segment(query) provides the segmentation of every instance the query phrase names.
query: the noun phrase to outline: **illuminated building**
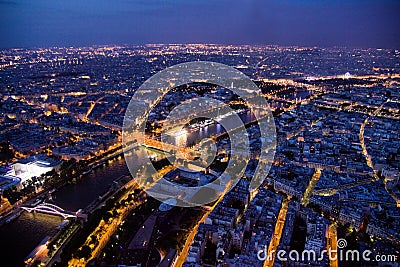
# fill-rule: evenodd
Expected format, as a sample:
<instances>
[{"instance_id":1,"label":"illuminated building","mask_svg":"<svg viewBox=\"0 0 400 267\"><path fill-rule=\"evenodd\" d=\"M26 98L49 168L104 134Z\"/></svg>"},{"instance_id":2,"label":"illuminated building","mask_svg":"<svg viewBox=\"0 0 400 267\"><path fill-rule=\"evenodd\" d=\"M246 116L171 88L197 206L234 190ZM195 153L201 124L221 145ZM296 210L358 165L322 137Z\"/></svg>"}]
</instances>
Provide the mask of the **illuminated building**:
<instances>
[{"instance_id":1,"label":"illuminated building","mask_svg":"<svg viewBox=\"0 0 400 267\"><path fill-rule=\"evenodd\" d=\"M16 162L9 165L8 170L4 176L10 178L20 178L22 183L34 177L38 177L43 174L48 172L58 167L61 163L61 161L51 159L47 157L43 154L39 154L25 159L22 159Z\"/></svg>"}]
</instances>

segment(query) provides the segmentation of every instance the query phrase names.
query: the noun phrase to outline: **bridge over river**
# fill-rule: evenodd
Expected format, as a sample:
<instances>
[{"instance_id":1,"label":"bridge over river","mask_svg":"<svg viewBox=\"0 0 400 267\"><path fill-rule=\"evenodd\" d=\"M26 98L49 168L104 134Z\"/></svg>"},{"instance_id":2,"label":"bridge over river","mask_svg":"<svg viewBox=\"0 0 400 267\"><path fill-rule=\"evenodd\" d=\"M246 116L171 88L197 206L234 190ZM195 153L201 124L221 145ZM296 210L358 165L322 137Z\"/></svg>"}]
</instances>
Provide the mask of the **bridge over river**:
<instances>
[{"instance_id":1,"label":"bridge over river","mask_svg":"<svg viewBox=\"0 0 400 267\"><path fill-rule=\"evenodd\" d=\"M36 212L54 215L63 217L64 219L71 218L75 218L79 217L80 212L79 211L75 212L67 211L56 205L49 203L45 203L45 202L33 207L21 207L21 209L22 209L29 212Z\"/></svg>"}]
</instances>

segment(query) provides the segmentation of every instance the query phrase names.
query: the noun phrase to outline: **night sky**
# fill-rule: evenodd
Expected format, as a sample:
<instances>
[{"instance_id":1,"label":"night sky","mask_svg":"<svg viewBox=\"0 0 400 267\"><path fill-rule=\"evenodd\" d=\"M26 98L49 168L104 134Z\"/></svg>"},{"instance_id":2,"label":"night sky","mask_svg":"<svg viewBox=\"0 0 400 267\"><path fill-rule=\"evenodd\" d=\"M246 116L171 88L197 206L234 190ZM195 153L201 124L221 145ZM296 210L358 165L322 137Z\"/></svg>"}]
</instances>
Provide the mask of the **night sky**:
<instances>
[{"instance_id":1,"label":"night sky","mask_svg":"<svg viewBox=\"0 0 400 267\"><path fill-rule=\"evenodd\" d=\"M181 43L252 44L269 44L329 47L333 46L395 48L400 48L400 1L396 0L210 0L57 0L0 0L0 48L23 47L76 46L114 44Z\"/></svg>"}]
</instances>

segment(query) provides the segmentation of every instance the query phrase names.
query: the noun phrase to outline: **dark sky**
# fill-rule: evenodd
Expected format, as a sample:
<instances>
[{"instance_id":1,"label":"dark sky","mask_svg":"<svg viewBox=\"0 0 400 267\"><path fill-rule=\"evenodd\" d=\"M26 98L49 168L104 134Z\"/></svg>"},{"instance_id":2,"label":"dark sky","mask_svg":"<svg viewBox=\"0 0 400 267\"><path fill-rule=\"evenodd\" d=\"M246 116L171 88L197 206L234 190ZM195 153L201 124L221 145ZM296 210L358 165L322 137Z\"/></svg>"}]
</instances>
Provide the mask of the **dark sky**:
<instances>
[{"instance_id":1,"label":"dark sky","mask_svg":"<svg viewBox=\"0 0 400 267\"><path fill-rule=\"evenodd\" d=\"M332 46L400 48L400 0L394 0L31 0L0 0L0 48L20 47L77 46L111 44L180 43L256 44L266 44L320 46L327 47Z\"/></svg>"}]
</instances>

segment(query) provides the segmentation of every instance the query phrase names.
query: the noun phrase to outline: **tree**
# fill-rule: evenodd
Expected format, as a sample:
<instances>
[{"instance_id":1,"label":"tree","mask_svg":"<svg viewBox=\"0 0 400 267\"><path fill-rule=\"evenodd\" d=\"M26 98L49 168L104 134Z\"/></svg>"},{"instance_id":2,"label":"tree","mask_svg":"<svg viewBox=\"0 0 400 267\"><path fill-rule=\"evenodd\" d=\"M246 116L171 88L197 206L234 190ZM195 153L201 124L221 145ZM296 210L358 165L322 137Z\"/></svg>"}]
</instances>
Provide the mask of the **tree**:
<instances>
[{"instance_id":1,"label":"tree","mask_svg":"<svg viewBox=\"0 0 400 267\"><path fill-rule=\"evenodd\" d=\"M105 213L103 217L104 221L106 222L110 221L108 220L113 217L113 214L109 211Z\"/></svg>"},{"instance_id":2,"label":"tree","mask_svg":"<svg viewBox=\"0 0 400 267\"><path fill-rule=\"evenodd\" d=\"M19 192L15 186L12 187L7 189L6 189L3 194L4 197L7 198L11 205L12 204L13 204L20 200L22 198L22 194Z\"/></svg>"},{"instance_id":3,"label":"tree","mask_svg":"<svg viewBox=\"0 0 400 267\"><path fill-rule=\"evenodd\" d=\"M90 247L87 245L83 245L81 249L76 252L75 255L78 258L83 258L88 259L90 257L91 253L92 252Z\"/></svg>"}]
</instances>

